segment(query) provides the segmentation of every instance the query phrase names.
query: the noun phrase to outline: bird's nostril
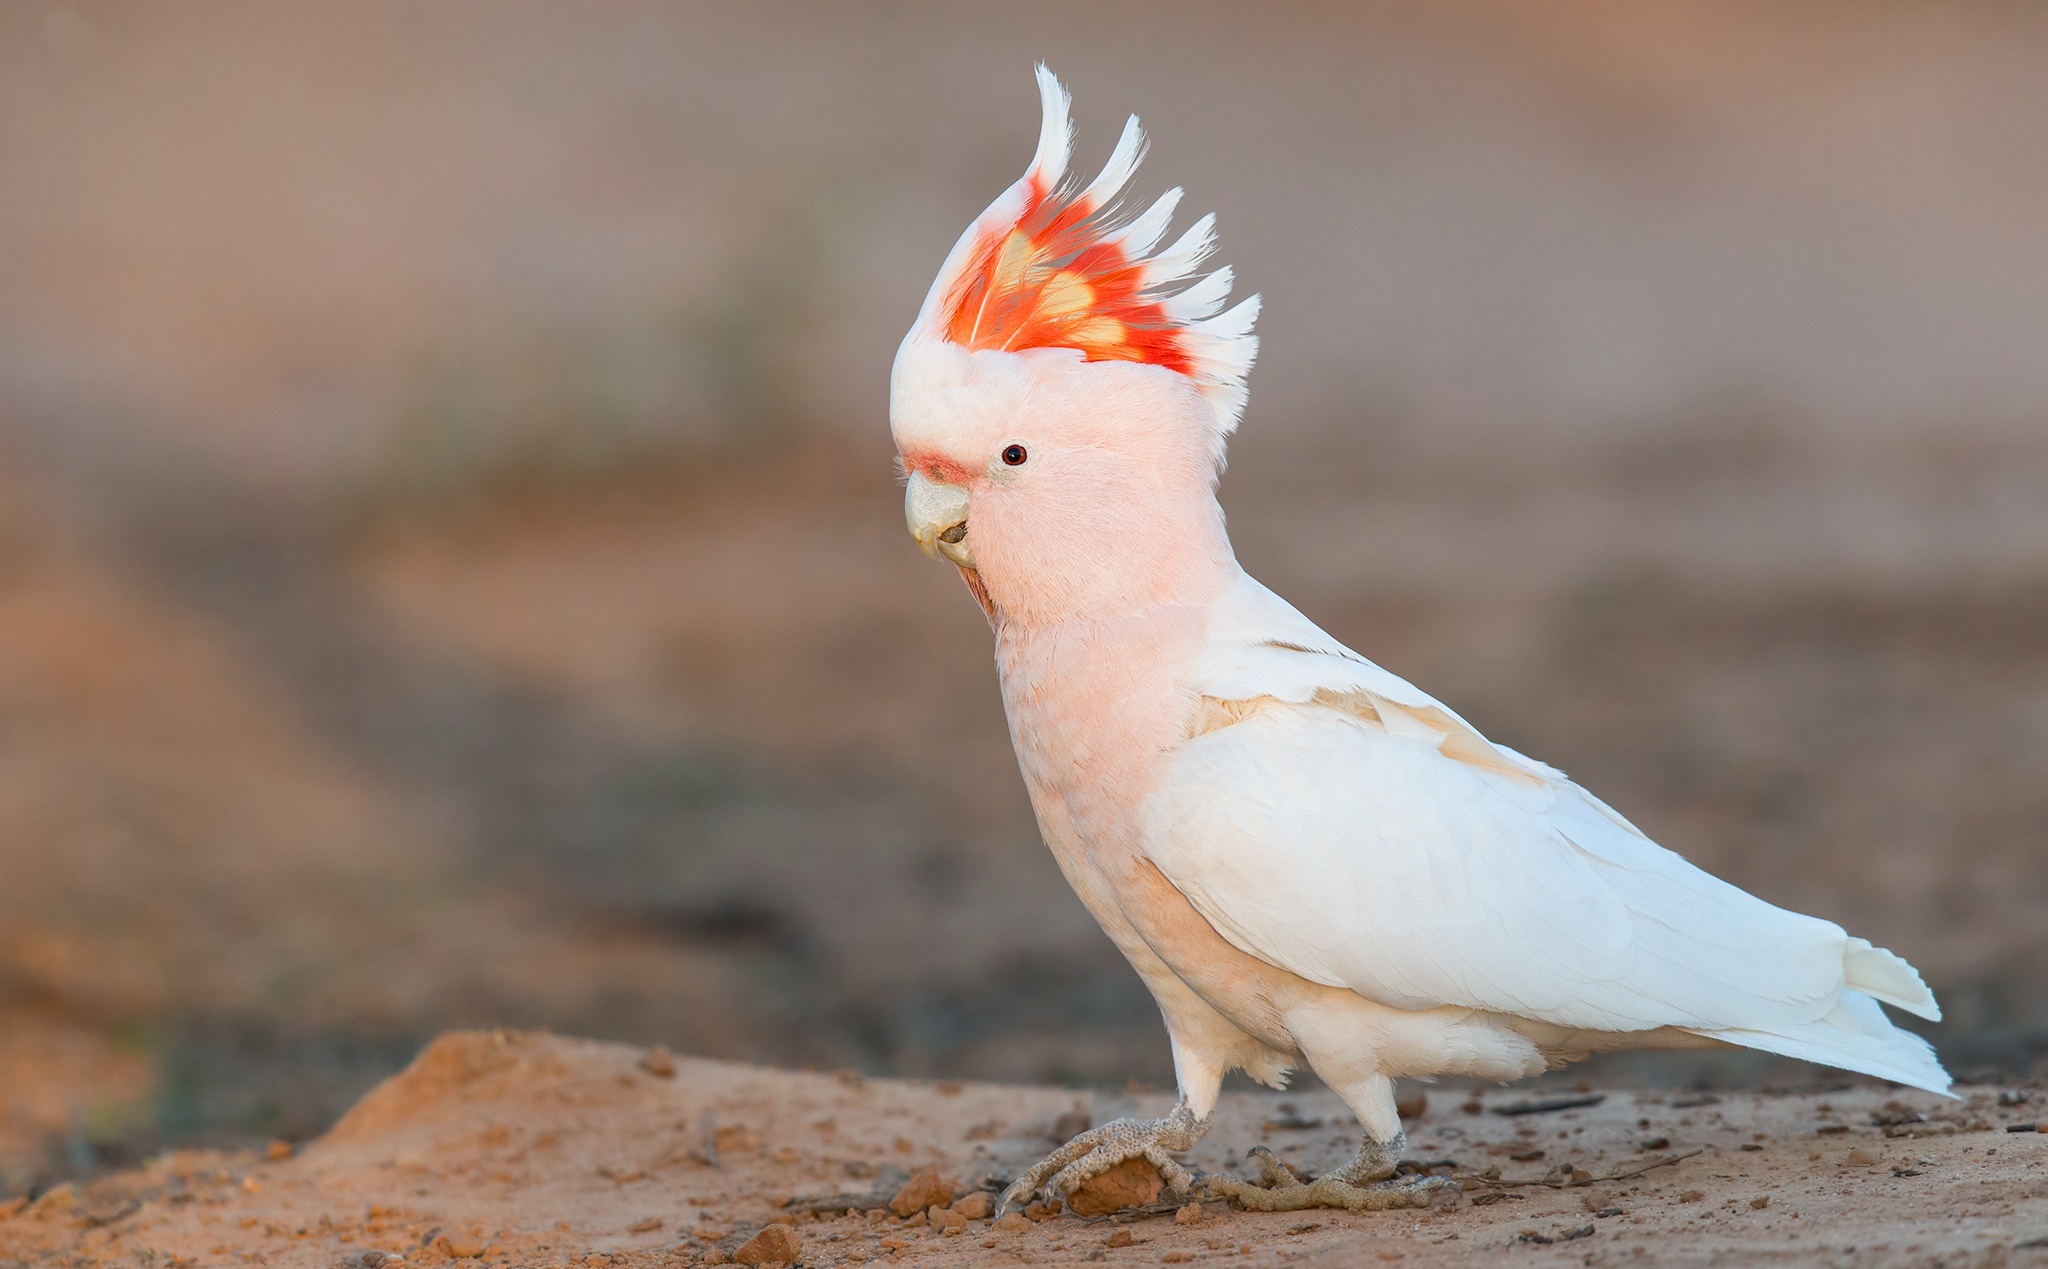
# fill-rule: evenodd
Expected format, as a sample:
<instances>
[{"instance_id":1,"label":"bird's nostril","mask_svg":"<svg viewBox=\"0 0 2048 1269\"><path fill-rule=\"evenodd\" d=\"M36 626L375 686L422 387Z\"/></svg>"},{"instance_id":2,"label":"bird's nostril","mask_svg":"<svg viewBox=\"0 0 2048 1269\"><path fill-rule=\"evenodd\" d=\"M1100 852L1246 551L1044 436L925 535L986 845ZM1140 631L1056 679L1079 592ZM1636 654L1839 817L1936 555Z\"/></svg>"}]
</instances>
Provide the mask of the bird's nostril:
<instances>
[{"instance_id":1,"label":"bird's nostril","mask_svg":"<svg viewBox=\"0 0 2048 1269\"><path fill-rule=\"evenodd\" d=\"M938 540L949 545L957 545L963 540L967 531L967 522L963 520L951 526L940 534Z\"/></svg>"}]
</instances>

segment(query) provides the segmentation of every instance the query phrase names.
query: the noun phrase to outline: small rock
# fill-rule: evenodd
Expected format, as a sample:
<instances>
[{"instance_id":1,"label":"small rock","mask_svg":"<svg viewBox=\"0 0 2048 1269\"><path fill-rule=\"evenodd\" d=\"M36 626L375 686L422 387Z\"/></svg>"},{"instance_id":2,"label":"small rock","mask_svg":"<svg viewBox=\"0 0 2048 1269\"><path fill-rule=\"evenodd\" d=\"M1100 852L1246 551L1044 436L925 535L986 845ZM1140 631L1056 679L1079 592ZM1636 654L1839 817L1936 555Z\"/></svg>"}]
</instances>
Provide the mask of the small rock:
<instances>
[{"instance_id":1,"label":"small rock","mask_svg":"<svg viewBox=\"0 0 2048 1269\"><path fill-rule=\"evenodd\" d=\"M1754 1210L1761 1210L1765 1209L1769 1206L1770 1200L1769 1196L1759 1196L1752 1198L1749 1202L1750 1208Z\"/></svg>"},{"instance_id":2,"label":"small rock","mask_svg":"<svg viewBox=\"0 0 2048 1269\"><path fill-rule=\"evenodd\" d=\"M964 1196L951 1205L951 1210L969 1220L977 1220L986 1219L993 1211L993 1199L986 1191L975 1191Z\"/></svg>"},{"instance_id":3,"label":"small rock","mask_svg":"<svg viewBox=\"0 0 2048 1269\"><path fill-rule=\"evenodd\" d=\"M290 1142L281 1139L271 1140L266 1150L266 1158L272 1161L277 1161L288 1159L292 1154L293 1148Z\"/></svg>"},{"instance_id":4,"label":"small rock","mask_svg":"<svg viewBox=\"0 0 2048 1269\"><path fill-rule=\"evenodd\" d=\"M673 1054L664 1046L657 1045L648 1049L639 1060L639 1067L648 1074L665 1079L674 1078L677 1069Z\"/></svg>"},{"instance_id":5,"label":"small rock","mask_svg":"<svg viewBox=\"0 0 2048 1269\"><path fill-rule=\"evenodd\" d=\"M1198 1224L1204 1219L1205 1212L1200 1202L1191 1202L1178 1209L1175 1214L1174 1218L1176 1225L1187 1226Z\"/></svg>"},{"instance_id":6,"label":"small rock","mask_svg":"<svg viewBox=\"0 0 2048 1269\"><path fill-rule=\"evenodd\" d=\"M75 1206L75 1192L71 1183L66 1182L47 1191L30 1204L28 1210L30 1214L40 1219L48 1220L60 1213L68 1212Z\"/></svg>"},{"instance_id":7,"label":"small rock","mask_svg":"<svg viewBox=\"0 0 2048 1269\"><path fill-rule=\"evenodd\" d=\"M1063 1205L1060 1200L1056 1199L1049 1202L1034 1200L1023 1209L1023 1215L1032 1222L1041 1222L1055 1218L1059 1215Z\"/></svg>"},{"instance_id":8,"label":"small rock","mask_svg":"<svg viewBox=\"0 0 2048 1269\"><path fill-rule=\"evenodd\" d=\"M1080 1185L1069 1198L1069 1206L1076 1215L1087 1217L1104 1216L1127 1208L1141 1206L1156 1201L1165 1186L1159 1171L1147 1160L1138 1158L1125 1161Z\"/></svg>"},{"instance_id":9,"label":"small rock","mask_svg":"<svg viewBox=\"0 0 2048 1269\"><path fill-rule=\"evenodd\" d=\"M486 1242L479 1238L463 1236L452 1236L444 1234L434 1239L430 1245L444 1256L459 1259L472 1259L482 1257L486 1248Z\"/></svg>"},{"instance_id":10,"label":"small rock","mask_svg":"<svg viewBox=\"0 0 2048 1269\"><path fill-rule=\"evenodd\" d=\"M890 1201L889 1208L897 1217L907 1219L936 1205L946 1205L952 1201L954 1186L951 1181L942 1177L936 1169L925 1169L912 1176Z\"/></svg>"},{"instance_id":11,"label":"small rock","mask_svg":"<svg viewBox=\"0 0 2048 1269\"><path fill-rule=\"evenodd\" d=\"M664 1223L663 1217L648 1217L629 1226L628 1232L634 1234L640 1234L652 1232L661 1229Z\"/></svg>"},{"instance_id":12,"label":"small rock","mask_svg":"<svg viewBox=\"0 0 2048 1269\"><path fill-rule=\"evenodd\" d=\"M1872 1166L1879 1161L1877 1156L1860 1145L1852 1148L1844 1158L1845 1166L1862 1167Z\"/></svg>"},{"instance_id":13,"label":"small rock","mask_svg":"<svg viewBox=\"0 0 2048 1269\"><path fill-rule=\"evenodd\" d=\"M933 1229L945 1232L964 1229L968 1223L968 1218L945 1207L934 1205L927 1212L928 1223Z\"/></svg>"},{"instance_id":14,"label":"small rock","mask_svg":"<svg viewBox=\"0 0 2048 1269\"><path fill-rule=\"evenodd\" d=\"M1127 1229L1118 1229L1109 1235L1104 1245L1110 1248L1119 1248L1133 1246L1137 1241L1131 1231Z\"/></svg>"},{"instance_id":15,"label":"small rock","mask_svg":"<svg viewBox=\"0 0 2048 1269\"><path fill-rule=\"evenodd\" d=\"M743 1125L713 1125L709 1134L714 1150L719 1153L734 1153L760 1148L760 1139L752 1130Z\"/></svg>"},{"instance_id":16,"label":"small rock","mask_svg":"<svg viewBox=\"0 0 2048 1269\"><path fill-rule=\"evenodd\" d=\"M1027 1231L1033 1227L1033 1222L1020 1213L1011 1212L993 1222L991 1226L992 1230L1008 1233L1015 1233Z\"/></svg>"},{"instance_id":17,"label":"small rock","mask_svg":"<svg viewBox=\"0 0 2048 1269\"><path fill-rule=\"evenodd\" d=\"M733 1259L736 1263L753 1266L789 1266L795 1264L802 1252L802 1240L790 1226L777 1224L767 1226L733 1252Z\"/></svg>"}]
</instances>

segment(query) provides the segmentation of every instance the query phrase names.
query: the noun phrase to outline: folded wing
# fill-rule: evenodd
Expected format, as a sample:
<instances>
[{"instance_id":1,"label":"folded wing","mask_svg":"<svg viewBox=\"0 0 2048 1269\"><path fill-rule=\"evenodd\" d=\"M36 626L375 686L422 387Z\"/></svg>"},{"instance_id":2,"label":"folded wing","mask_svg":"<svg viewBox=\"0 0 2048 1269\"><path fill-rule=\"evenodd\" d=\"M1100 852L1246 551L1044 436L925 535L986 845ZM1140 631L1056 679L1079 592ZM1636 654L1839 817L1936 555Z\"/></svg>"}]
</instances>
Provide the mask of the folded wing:
<instances>
[{"instance_id":1,"label":"folded wing","mask_svg":"<svg viewBox=\"0 0 2048 1269\"><path fill-rule=\"evenodd\" d=\"M1203 708L1197 731L1146 808L1147 853L1225 939L1294 974L1404 1009L1456 1004L1594 1031L1627 1032L1670 1026L1944 1091L1948 1081L1925 1042L1890 1025L1874 1000L1938 1018L1933 998L1909 964L1826 921L1780 909L1702 871L1654 842L1559 772L1487 741L1443 705L1336 643L1250 580L1243 605L1198 676Z\"/></svg>"}]
</instances>

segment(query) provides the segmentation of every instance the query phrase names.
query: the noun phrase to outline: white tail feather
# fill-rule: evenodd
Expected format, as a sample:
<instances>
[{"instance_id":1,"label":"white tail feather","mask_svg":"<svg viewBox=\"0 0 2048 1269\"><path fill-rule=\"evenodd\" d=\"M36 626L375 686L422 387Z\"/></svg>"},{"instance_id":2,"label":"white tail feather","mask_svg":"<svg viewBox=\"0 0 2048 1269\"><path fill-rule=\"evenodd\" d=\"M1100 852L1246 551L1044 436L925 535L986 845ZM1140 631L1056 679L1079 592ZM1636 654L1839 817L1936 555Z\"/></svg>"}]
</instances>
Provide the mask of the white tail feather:
<instances>
[{"instance_id":1,"label":"white tail feather","mask_svg":"<svg viewBox=\"0 0 2048 1269\"><path fill-rule=\"evenodd\" d=\"M1803 1026L1762 1031L1741 1029L1701 1030L1697 1033L1738 1045L1866 1074L1950 1097L1951 1080L1927 1041L1890 1023L1875 1000L1857 991L1845 991L1836 1007L1821 1019Z\"/></svg>"},{"instance_id":2,"label":"white tail feather","mask_svg":"<svg viewBox=\"0 0 2048 1269\"><path fill-rule=\"evenodd\" d=\"M1905 960L1886 949L1876 947L1865 939L1851 937L1845 960L1847 986L1930 1021L1940 1021L1942 1014L1934 996L1917 971Z\"/></svg>"}]
</instances>

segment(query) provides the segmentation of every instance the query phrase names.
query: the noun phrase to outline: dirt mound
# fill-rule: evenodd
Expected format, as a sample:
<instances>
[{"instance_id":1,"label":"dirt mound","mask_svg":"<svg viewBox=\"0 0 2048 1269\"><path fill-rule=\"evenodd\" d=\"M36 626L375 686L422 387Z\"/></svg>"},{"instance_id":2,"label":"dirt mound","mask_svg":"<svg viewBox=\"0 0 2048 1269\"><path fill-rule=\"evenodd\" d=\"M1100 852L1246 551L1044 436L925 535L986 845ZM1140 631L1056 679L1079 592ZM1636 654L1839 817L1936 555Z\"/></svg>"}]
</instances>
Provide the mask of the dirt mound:
<instances>
[{"instance_id":1,"label":"dirt mound","mask_svg":"<svg viewBox=\"0 0 2048 1269\"><path fill-rule=\"evenodd\" d=\"M446 1263L580 1265L839 1264L1358 1263L1361 1256L1447 1266L1514 1246L1540 1261L1654 1254L1657 1264L1730 1263L1859 1251L1888 1261L2042 1245L2048 1135L2031 1130L2048 1103L2035 1089L1968 1089L1960 1102L1866 1086L1795 1094L1582 1094L1539 1101L1519 1092L1438 1091L1408 1126L1418 1165L1462 1179L1462 1202L1418 1212L1246 1214L1215 1201L1178 1209L1169 1200L1102 1218L1047 1214L990 1222L987 1191L1080 1122L1165 1111L1168 1097L983 1084L928 1083L780 1071L538 1033L473 1032L444 1035L302 1152L279 1145L268 1157L181 1152L84 1188L59 1187L0 1215L0 1265L78 1263L77 1257L171 1265L254 1263L286 1267ZM1296 1168L1325 1169L1348 1155L1355 1127L1329 1094L1229 1094L1192 1163L1209 1171L1236 1170L1246 1146L1263 1143ZM889 1207L915 1178L957 1198L900 1218Z\"/></svg>"}]
</instances>

